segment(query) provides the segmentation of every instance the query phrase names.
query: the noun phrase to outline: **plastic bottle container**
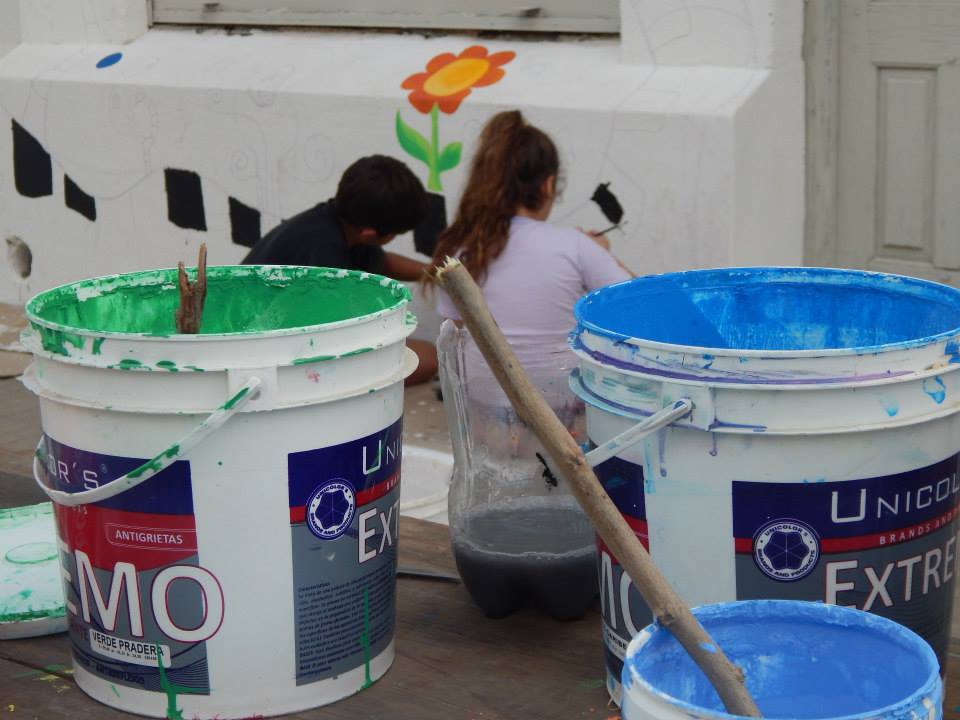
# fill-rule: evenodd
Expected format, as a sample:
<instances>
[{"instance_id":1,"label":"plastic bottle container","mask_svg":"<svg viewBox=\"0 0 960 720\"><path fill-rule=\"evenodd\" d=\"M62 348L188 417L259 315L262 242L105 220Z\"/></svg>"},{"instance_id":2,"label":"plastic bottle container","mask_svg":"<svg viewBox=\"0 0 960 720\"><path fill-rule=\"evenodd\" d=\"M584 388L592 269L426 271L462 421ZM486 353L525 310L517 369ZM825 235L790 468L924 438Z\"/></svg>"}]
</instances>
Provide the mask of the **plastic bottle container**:
<instances>
[{"instance_id":1,"label":"plastic bottle container","mask_svg":"<svg viewBox=\"0 0 960 720\"><path fill-rule=\"evenodd\" d=\"M503 617L525 606L536 607L557 620L578 619L590 608L597 594L594 529L561 479L548 470L545 452L536 437L517 416L467 332L448 320L442 327L438 345L444 401L456 461L448 502L452 547L460 575L473 600L488 617ZM515 347L524 369L577 440L585 439L584 405L568 389L568 376L577 359L563 347L554 353Z\"/></svg>"}]
</instances>

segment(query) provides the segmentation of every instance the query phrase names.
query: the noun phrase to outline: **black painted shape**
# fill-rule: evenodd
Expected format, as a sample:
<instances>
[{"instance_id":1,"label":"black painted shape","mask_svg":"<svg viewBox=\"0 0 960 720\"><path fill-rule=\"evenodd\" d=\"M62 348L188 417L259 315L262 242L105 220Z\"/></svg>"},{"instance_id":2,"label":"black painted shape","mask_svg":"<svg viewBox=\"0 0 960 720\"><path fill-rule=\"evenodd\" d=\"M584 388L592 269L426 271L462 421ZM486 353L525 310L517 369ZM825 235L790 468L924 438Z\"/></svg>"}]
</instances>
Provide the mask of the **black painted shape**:
<instances>
[{"instance_id":1,"label":"black painted shape","mask_svg":"<svg viewBox=\"0 0 960 720\"><path fill-rule=\"evenodd\" d=\"M70 177L65 175L64 178L64 195L65 203L67 207L74 210L91 221L96 221L97 217L96 202L94 198L83 191Z\"/></svg>"},{"instance_id":2,"label":"black painted shape","mask_svg":"<svg viewBox=\"0 0 960 720\"><path fill-rule=\"evenodd\" d=\"M229 197L229 214L231 226L231 235L233 243L246 247L252 248L261 237L261 215L259 211L246 205L232 197Z\"/></svg>"},{"instance_id":3,"label":"black painted shape","mask_svg":"<svg viewBox=\"0 0 960 720\"><path fill-rule=\"evenodd\" d=\"M52 195L53 187L51 156L33 136L13 119L12 124L13 146L13 163L15 186L18 192L25 197L37 198Z\"/></svg>"},{"instance_id":4,"label":"black painted shape","mask_svg":"<svg viewBox=\"0 0 960 720\"><path fill-rule=\"evenodd\" d=\"M168 168L164 170L168 209L168 220L180 228L207 231L205 216L201 180L199 175L194 171Z\"/></svg>"},{"instance_id":5,"label":"black painted shape","mask_svg":"<svg viewBox=\"0 0 960 720\"><path fill-rule=\"evenodd\" d=\"M447 226L447 220L444 195L432 193L427 193L428 207L427 212L423 220L414 230L414 245L416 251L432 257L438 237Z\"/></svg>"},{"instance_id":6,"label":"black painted shape","mask_svg":"<svg viewBox=\"0 0 960 720\"><path fill-rule=\"evenodd\" d=\"M599 184L590 199L597 203L602 213L611 223L620 224L624 214L624 211L616 196L609 189L610 182Z\"/></svg>"}]
</instances>

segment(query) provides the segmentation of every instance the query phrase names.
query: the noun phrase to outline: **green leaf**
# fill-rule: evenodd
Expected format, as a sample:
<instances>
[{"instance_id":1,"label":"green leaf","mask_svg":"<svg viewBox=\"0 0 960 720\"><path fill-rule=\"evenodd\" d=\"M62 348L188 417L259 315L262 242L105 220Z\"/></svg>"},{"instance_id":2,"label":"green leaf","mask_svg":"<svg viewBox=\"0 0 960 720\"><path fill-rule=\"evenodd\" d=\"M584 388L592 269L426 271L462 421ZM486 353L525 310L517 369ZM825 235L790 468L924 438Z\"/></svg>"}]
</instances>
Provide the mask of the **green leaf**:
<instances>
[{"instance_id":1,"label":"green leaf","mask_svg":"<svg viewBox=\"0 0 960 720\"><path fill-rule=\"evenodd\" d=\"M399 110L396 116L396 132L398 140L402 148L409 154L415 158L429 164L430 146L426 138L417 131L405 123L401 117Z\"/></svg>"},{"instance_id":2,"label":"green leaf","mask_svg":"<svg viewBox=\"0 0 960 720\"><path fill-rule=\"evenodd\" d=\"M445 146L440 155L438 162L438 167L440 172L444 172L453 168L459 164L461 158L462 146L462 142L454 142Z\"/></svg>"}]
</instances>

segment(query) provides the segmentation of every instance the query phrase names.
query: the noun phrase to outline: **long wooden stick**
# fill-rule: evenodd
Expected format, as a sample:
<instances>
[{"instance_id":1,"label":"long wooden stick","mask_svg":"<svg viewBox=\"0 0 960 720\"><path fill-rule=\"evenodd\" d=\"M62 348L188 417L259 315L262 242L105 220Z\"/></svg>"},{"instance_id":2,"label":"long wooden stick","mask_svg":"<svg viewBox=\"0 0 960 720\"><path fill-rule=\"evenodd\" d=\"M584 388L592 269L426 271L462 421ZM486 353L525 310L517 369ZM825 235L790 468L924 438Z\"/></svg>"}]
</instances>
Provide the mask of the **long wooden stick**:
<instances>
[{"instance_id":1,"label":"long wooden stick","mask_svg":"<svg viewBox=\"0 0 960 720\"><path fill-rule=\"evenodd\" d=\"M490 313L479 288L459 261L448 259L445 265L437 270L438 280L453 302L477 345L520 418L532 429L565 479L599 534L618 559L658 621L673 634L715 687L729 714L760 717L760 712L746 688L742 670L731 662L704 629L660 572L596 477L579 446L529 379Z\"/></svg>"},{"instance_id":2,"label":"long wooden stick","mask_svg":"<svg viewBox=\"0 0 960 720\"><path fill-rule=\"evenodd\" d=\"M197 281L190 283L183 262L178 262L178 281L180 297L180 303L175 315L177 331L183 334L199 334L202 318L202 314L207 291L206 274L206 267L207 251L206 244L202 242L199 252L197 271Z\"/></svg>"}]
</instances>

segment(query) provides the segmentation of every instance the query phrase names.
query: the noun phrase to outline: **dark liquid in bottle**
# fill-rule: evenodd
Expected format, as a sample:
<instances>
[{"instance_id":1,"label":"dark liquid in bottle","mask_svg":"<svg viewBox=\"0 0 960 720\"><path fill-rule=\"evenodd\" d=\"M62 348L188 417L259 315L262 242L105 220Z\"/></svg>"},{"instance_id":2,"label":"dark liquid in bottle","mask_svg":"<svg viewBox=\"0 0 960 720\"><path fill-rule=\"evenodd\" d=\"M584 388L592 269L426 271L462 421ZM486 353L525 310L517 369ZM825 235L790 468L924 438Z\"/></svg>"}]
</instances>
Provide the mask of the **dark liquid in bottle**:
<instances>
[{"instance_id":1,"label":"dark liquid in bottle","mask_svg":"<svg viewBox=\"0 0 960 720\"><path fill-rule=\"evenodd\" d=\"M453 550L458 569L465 586L476 604L489 617L503 617L525 606L536 607L557 620L572 620L582 617L591 606L598 592L595 546L592 527L572 497L555 498L547 496L499 502L471 508L461 519L453 543Z\"/></svg>"}]
</instances>

